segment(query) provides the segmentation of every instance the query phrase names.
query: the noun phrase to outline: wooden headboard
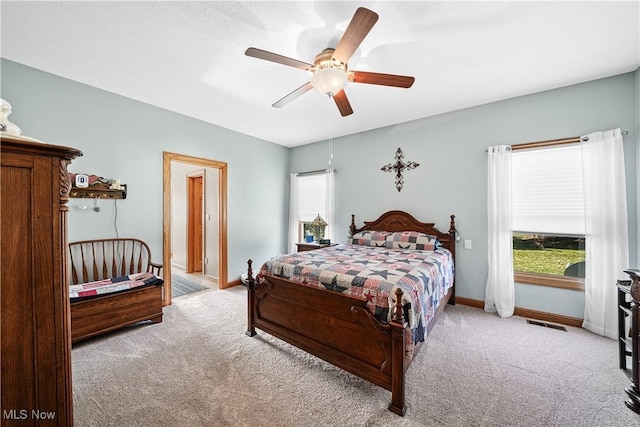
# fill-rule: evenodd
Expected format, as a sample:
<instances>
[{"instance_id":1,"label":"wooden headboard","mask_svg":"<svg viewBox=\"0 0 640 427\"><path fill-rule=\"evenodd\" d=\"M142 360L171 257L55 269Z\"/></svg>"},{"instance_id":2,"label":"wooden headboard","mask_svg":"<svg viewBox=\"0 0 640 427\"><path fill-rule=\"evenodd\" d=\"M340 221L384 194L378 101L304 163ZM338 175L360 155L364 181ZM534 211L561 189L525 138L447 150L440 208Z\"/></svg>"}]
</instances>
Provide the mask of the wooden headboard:
<instances>
[{"instance_id":1,"label":"wooden headboard","mask_svg":"<svg viewBox=\"0 0 640 427\"><path fill-rule=\"evenodd\" d=\"M350 229L350 235L352 236L356 233L364 230L397 232L400 231L415 231L436 236L441 243L455 256L456 233L455 222L455 215L450 215L450 226L448 233L444 233L435 228L433 223L425 223L417 220L410 214L406 212L398 210L393 210L382 214L380 217L373 221L364 221L364 226L360 228L356 228L355 221L355 215L352 214Z\"/></svg>"}]
</instances>

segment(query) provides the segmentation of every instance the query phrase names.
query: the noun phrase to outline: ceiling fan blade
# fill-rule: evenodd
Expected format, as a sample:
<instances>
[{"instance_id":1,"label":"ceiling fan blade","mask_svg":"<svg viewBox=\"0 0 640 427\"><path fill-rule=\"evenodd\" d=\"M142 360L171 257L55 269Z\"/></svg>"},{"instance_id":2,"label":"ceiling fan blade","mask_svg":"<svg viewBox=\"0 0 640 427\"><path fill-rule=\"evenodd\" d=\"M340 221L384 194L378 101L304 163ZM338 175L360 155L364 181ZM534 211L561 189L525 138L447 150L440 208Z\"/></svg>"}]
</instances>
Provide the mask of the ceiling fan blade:
<instances>
[{"instance_id":1,"label":"ceiling fan blade","mask_svg":"<svg viewBox=\"0 0 640 427\"><path fill-rule=\"evenodd\" d=\"M344 93L344 89L343 89L333 96L333 98L342 116L346 116L351 115L353 111L350 104L345 92Z\"/></svg>"},{"instance_id":2,"label":"ceiling fan blade","mask_svg":"<svg viewBox=\"0 0 640 427\"><path fill-rule=\"evenodd\" d=\"M403 88L410 88L413 84L416 78L409 76L405 76L370 72L350 70L349 81L360 83L398 87Z\"/></svg>"},{"instance_id":3,"label":"ceiling fan blade","mask_svg":"<svg viewBox=\"0 0 640 427\"><path fill-rule=\"evenodd\" d=\"M270 52L256 48L250 47L245 51L245 55L285 65L304 70L309 71L313 66L313 65L294 59Z\"/></svg>"},{"instance_id":4,"label":"ceiling fan blade","mask_svg":"<svg viewBox=\"0 0 640 427\"><path fill-rule=\"evenodd\" d=\"M361 6L356 11L352 19L337 46L333 55L334 59L345 64L353 54L378 20L378 15L374 12Z\"/></svg>"},{"instance_id":5,"label":"ceiling fan blade","mask_svg":"<svg viewBox=\"0 0 640 427\"><path fill-rule=\"evenodd\" d=\"M284 97L282 98L272 105L272 107L281 108L285 106L305 93L313 88L310 82L307 83L298 88Z\"/></svg>"}]
</instances>

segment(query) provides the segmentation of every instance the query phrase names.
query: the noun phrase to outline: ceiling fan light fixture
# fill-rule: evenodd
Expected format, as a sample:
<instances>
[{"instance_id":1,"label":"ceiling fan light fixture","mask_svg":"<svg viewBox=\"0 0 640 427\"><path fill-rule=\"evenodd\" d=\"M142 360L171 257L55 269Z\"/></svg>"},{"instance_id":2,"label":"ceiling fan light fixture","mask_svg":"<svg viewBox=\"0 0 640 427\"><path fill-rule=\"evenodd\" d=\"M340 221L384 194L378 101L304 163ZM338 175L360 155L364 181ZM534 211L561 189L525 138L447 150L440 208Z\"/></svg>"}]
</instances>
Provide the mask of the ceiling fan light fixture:
<instances>
[{"instance_id":1,"label":"ceiling fan light fixture","mask_svg":"<svg viewBox=\"0 0 640 427\"><path fill-rule=\"evenodd\" d=\"M343 88L347 81L346 73L340 68L319 68L314 73L311 79L312 86L322 94L331 97L338 93Z\"/></svg>"},{"instance_id":2,"label":"ceiling fan light fixture","mask_svg":"<svg viewBox=\"0 0 640 427\"><path fill-rule=\"evenodd\" d=\"M379 16L374 12L364 7L359 7L356 11L335 48L328 47L315 56L313 64L308 63L274 53L251 47L245 51L245 55L300 69L309 72L311 77L309 81L271 105L276 108L281 108L313 88L333 99L343 117L353 114L353 110L351 106L346 93L343 89L347 82L404 88L412 87L415 77L360 71L350 70L347 63L377 21Z\"/></svg>"}]
</instances>

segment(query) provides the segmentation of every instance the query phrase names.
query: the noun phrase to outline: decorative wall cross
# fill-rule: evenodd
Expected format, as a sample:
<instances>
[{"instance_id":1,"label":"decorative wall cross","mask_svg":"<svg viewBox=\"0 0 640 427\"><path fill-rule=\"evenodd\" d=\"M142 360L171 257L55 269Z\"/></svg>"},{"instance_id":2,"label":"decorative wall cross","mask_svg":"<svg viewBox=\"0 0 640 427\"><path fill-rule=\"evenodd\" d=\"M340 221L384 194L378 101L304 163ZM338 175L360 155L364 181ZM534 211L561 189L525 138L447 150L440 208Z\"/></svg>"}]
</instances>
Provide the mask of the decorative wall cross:
<instances>
[{"instance_id":1,"label":"decorative wall cross","mask_svg":"<svg viewBox=\"0 0 640 427\"><path fill-rule=\"evenodd\" d=\"M396 163L390 163L382 167L381 170L387 172L396 171L396 178L395 183L399 193L403 187L403 176L402 174L405 169L409 170L417 168L419 164L415 162L410 162L406 163L402 160L404 156L401 148L398 148L395 155Z\"/></svg>"}]
</instances>

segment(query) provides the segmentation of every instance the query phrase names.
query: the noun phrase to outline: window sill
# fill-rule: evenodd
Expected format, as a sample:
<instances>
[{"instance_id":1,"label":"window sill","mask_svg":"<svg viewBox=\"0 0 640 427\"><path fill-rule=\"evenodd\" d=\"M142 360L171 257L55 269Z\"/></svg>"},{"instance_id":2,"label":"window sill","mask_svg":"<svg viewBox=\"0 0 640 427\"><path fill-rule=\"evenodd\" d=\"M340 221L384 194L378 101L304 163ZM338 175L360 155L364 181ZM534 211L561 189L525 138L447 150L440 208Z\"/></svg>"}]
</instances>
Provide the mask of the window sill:
<instances>
[{"instance_id":1,"label":"window sill","mask_svg":"<svg viewBox=\"0 0 640 427\"><path fill-rule=\"evenodd\" d=\"M519 272L515 272L514 277L515 282L534 285L551 287L584 292L584 279L573 277L561 276L542 274Z\"/></svg>"}]
</instances>

